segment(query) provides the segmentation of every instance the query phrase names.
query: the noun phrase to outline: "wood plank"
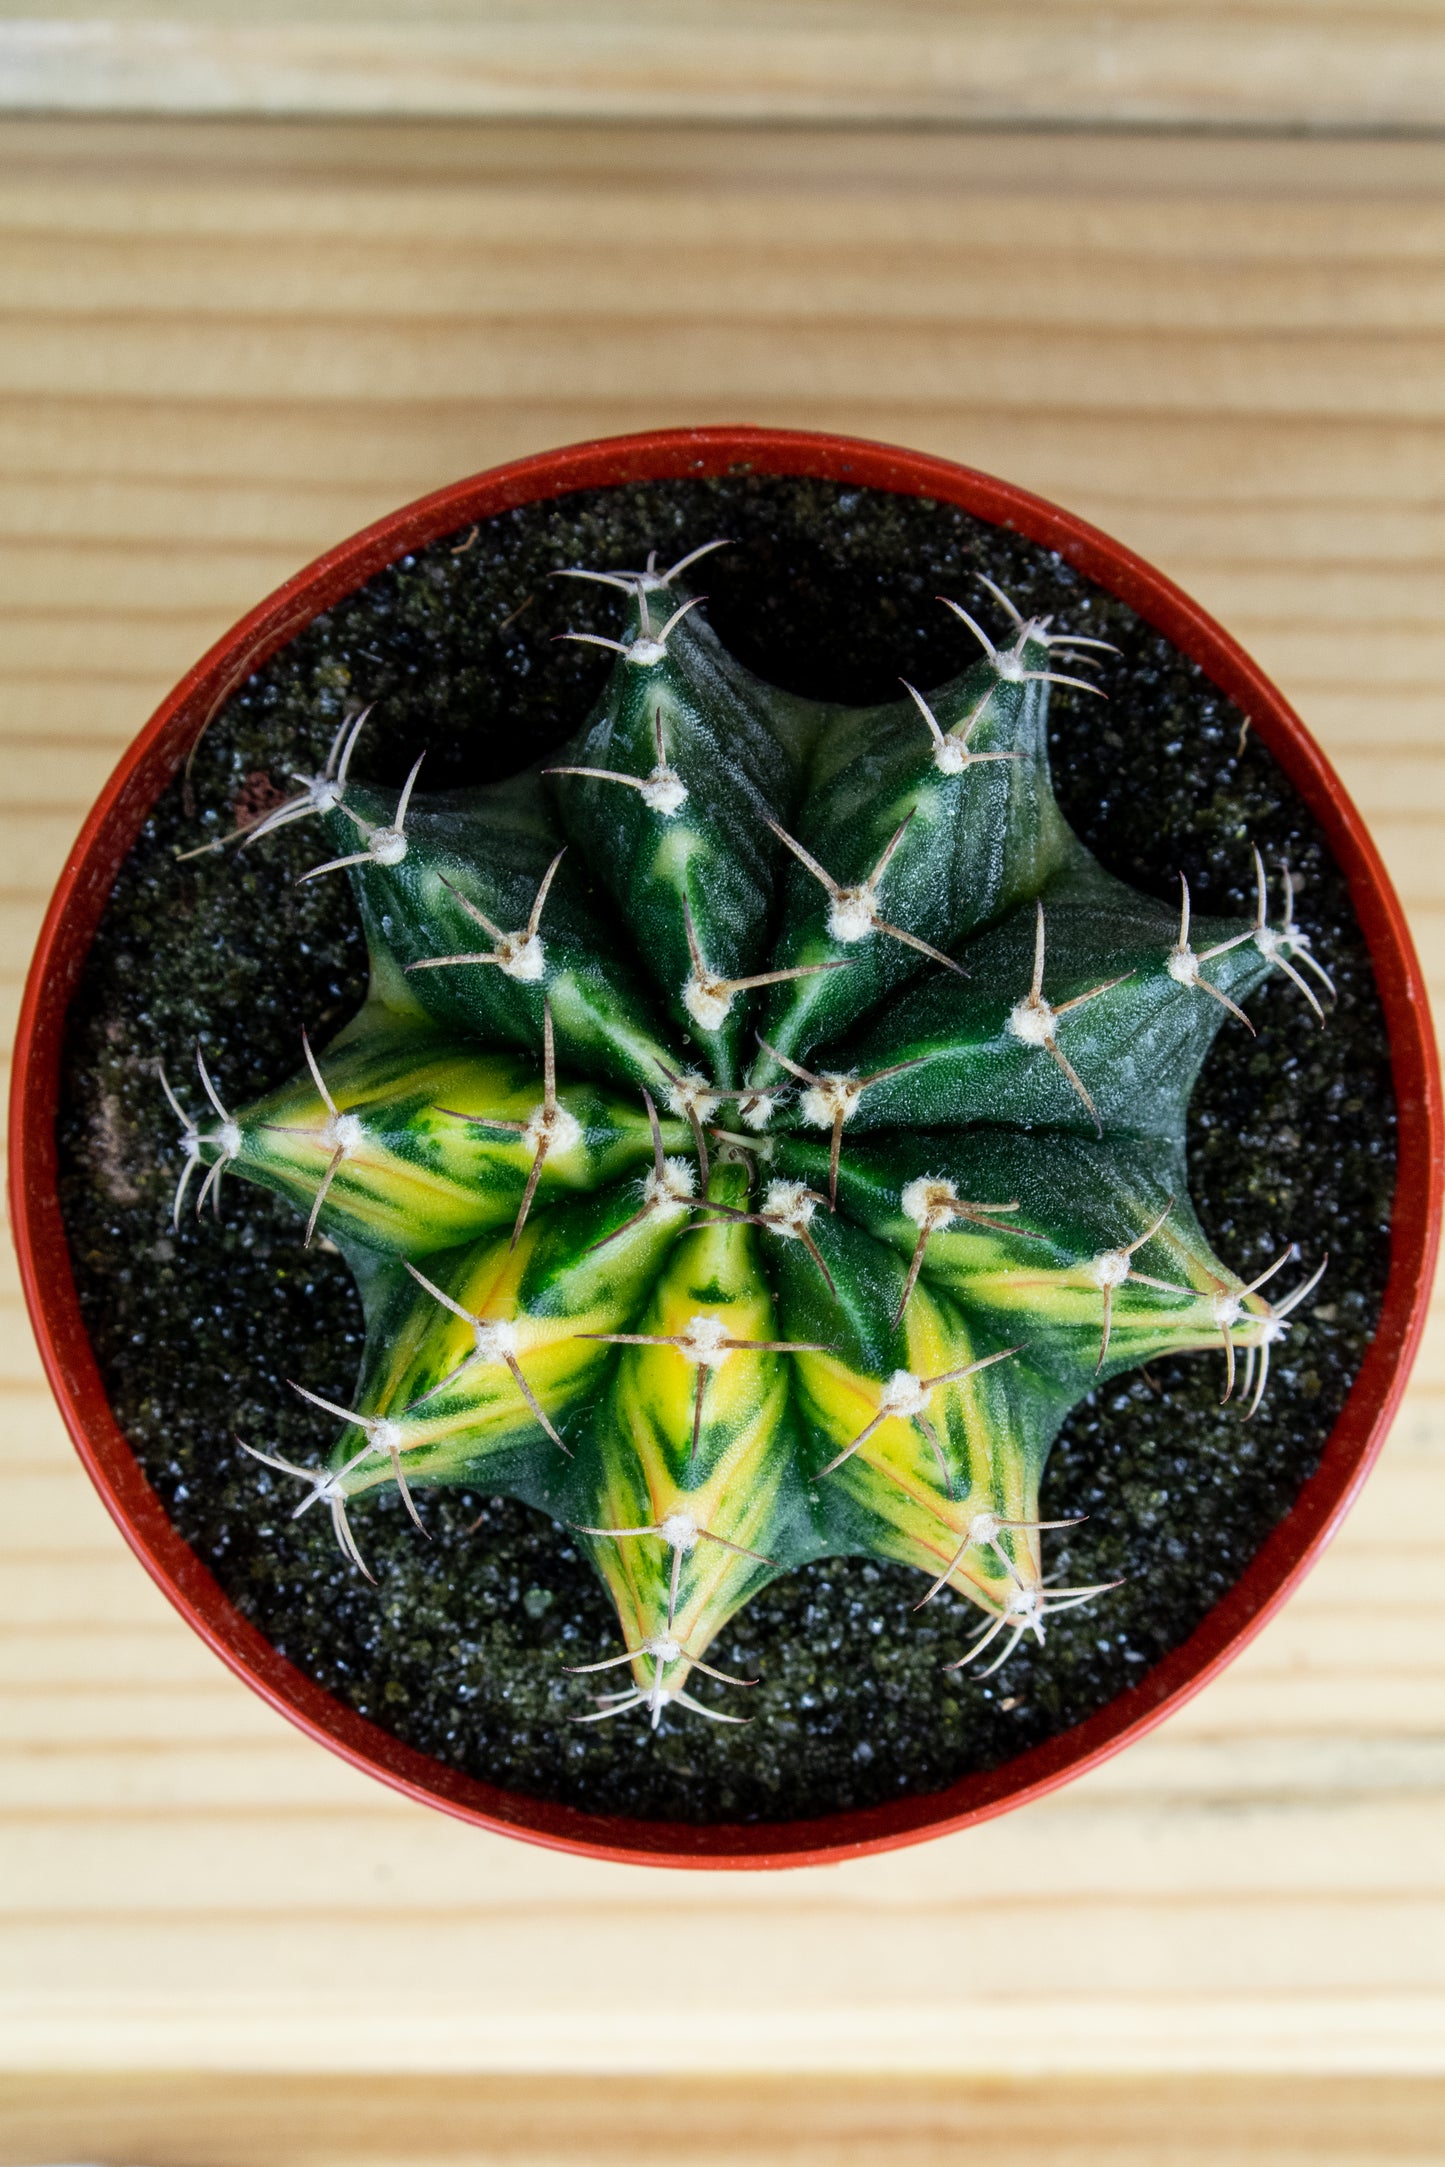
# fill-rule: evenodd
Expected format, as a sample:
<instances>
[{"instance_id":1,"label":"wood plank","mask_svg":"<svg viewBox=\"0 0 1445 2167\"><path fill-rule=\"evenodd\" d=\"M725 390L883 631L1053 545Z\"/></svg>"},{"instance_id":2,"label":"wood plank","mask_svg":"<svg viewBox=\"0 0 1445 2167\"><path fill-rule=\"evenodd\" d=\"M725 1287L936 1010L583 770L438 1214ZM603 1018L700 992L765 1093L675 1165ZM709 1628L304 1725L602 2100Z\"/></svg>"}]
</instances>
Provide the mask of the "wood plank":
<instances>
[{"instance_id":1,"label":"wood plank","mask_svg":"<svg viewBox=\"0 0 1445 2167\"><path fill-rule=\"evenodd\" d=\"M477 10L435 0L401 11L311 0L298 18L279 0L204 0L179 18L146 0L111 0L102 14L84 0L54 0L42 18L26 0L6 0L0 38L7 104L49 111L91 111L599 118L638 121L895 121L1369 128L1438 127L1445 112L1445 29L1437 5L1269 0L1221 14L1174 0L1126 0L1103 14L1086 0L1043 0L1026 12L951 0L835 0L825 9L804 1L637 0L624 12L587 6L584 0L518 0Z\"/></svg>"},{"instance_id":2,"label":"wood plank","mask_svg":"<svg viewBox=\"0 0 1445 2167\"><path fill-rule=\"evenodd\" d=\"M1434 982L1445 994L1445 719L1438 600L1445 531L1438 340L1445 275L1445 172L1434 147L794 134L603 130L20 124L0 128L0 292L10 309L0 410L1 1025L50 883L100 777L164 691L211 638L307 557L396 502L498 458L610 429L748 415L922 443L1052 493L1161 561L1275 671L1359 793L1400 882ZM622 2089L616 2137L554 2086L492 2097L496 2146L383 2089L371 2117L269 2080L216 2091L217 2136L186 2088L0 2090L0 2157L342 2160L649 2156L664 2125L698 2157L871 2158L881 2109L836 2105L858 2068L910 2073L889 2146L931 2161L1007 2126L1012 2161L1436 2158L1439 2099L1393 2078L1322 2109L1319 2085L1244 2089L1232 2121L1203 2089L1095 2093L1083 2126L1078 2091L939 2091L927 2073L1155 2070L1445 2072L1445 1898L1437 1833L1445 1796L1445 1298L1381 1470L1313 1578L1232 1670L1153 1738L1051 1801L961 1838L829 1871L740 1880L601 1867L486 1838L394 1797L310 1745L215 1663L135 1565L82 1477L39 1376L9 1257L0 1260L0 1916L0 2069L348 2069L347 2095L385 2069L647 2069L664 2105L668 2070L828 2069L827 2094L731 2089L711 2119L650 2119ZM642 220L650 237L642 301L607 250ZM557 360L558 330L585 287L589 369Z\"/></svg>"},{"instance_id":3,"label":"wood plank","mask_svg":"<svg viewBox=\"0 0 1445 2167\"><path fill-rule=\"evenodd\" d=\"M985 198L980 223L960 234L944 203L917 208L906 237L897 236L897 211L862 213L847 259L827 250L828 230L814 199L742 200L736 231L707 232L706 207L679 193L669 204L669 226L694 243L670 280L668 315L672 321L793 317L799 276L809 277L815 314L859 323L951 319L1047 326L1110 328L1124 318L1132 327L1204 337L1225 331L1423 333L1445 326L1445 222L1410 206L1347 243L1324 205L1296 212L1285 234L1258 233L1225 257L1194 206L1177 210L1173 235L1193 243L1198 257L1188 283L1157 276L1166 241L1157 219L1117 214L1107 249L1080 256L1080 229L1098 222L1073 219L1030 255L1034 282L1021 288L1013 255L1035 209L1019 199ZM487 218L439 238L434 215L424 236L371 234L364 219L337 233L319 262L316 231L270 236L224 229L179 238L163 219L119 257L110 232L54 231L35 205L33 230L17 234L6 255L6 303L56 314L132 313L139 284L147 315L229 317L243 291L248 315L327 322L532 316L563 322L600 315L653 322L656 302L649 282L618 279L609 251L620 215L646 210L645 192L613 190L578 210L500 191ZM14 191L7 210L17 226L29 208ZM488 259L485 289L477 285L477 251ZM1100 281L1098 257L1107 252L1110 279ZM1289 260L1290 279L1280 284L1278 259Z\"/></svg>"},{"instance_id":4,"label":"wood plank","mask_svg":"<svg viewBox=\"0 0 1445 2167\"><path fill-rule=\"evenodd\" d=\"M500 2078L223 2078L70 2076L0 2080L0 2163L89 2155L145 2159L157 2167L436 2167L668 2167L681 2156L694 2167L856 2167L886 2156L892 2167L939 2167L1004 2151L1013 2167L1423 2167L1438 2161L1445 2089L1431 2080L1320 2080L1307 2087L1276 2080L1039 2081L962 2085L922 2077L902 2087L857 2074L838 2081L757 2079L743 2088L703 2077L671 2082L602 2078L573 2083Z\"/></svg>"},{"instance_id":5,"label":"wood plank","mask_svg":"<svg viewBox=\"0 0 1445 2167\"><path fill-rule=\"evenodd\" d=\"M686 385L704 409L819 391L837 401L866 399L884 371L899 410L944 401L960 381L995 406L1033 408L1068 383L1071 397L1091 409L1128 413L1146 383L1154 413L1349 413L1368 420L1445 423L1445 395L1433 333L1330 332L1310 337L1308 383L1299 382L1299 346L1289 334L1236 330L1207 334L1139 329L996 327L904 317L885 328L822 312L785 323L731 314L722 348L711 323L580 310L568 317L568 339L542 338L531 319L503 316L469 322L431 313L395 323L373 318L306 319L234 310L204 321L183 317L160 338L144 316L98 310L88 317L33 309L17 313L0 354L0 395L46 394L62 377L75 396L91 401L132 385L169 402L294 399L299 383L316 399L347 399L362 383L404 383L424 344L429 389L444 398L564 398L576 380L575 348L586 349L589 379L601 399L624 401L655 375Z\"/></svg>"},{"instance_id":6,"label":"wood plank","mask_svg":"<svg viewBox=\"0 0 1445 2167\"><path fill-rule=\"evenodd\" d=\"M367 1911L194 1912L182 1920L116 1906L87 1921L46 1917L7 1932L7 1961L26 1988L0 1994L9 2061L22 2070L74 2066L79 2042L105 2042L111 2066L130 2069L551 2072L641 2075L705 2067L718 2076L805 2070L1026 2076L1045 2062L1052 2072L1280 2071L1315 2066L1372 2074L1421 2072L1437 2047L1445 2004L1438 1952L1445 1939L1445 1900L1316 1895L1270 1902L1263 1934L1258 1900L1102 1899L1010 1909L973 1896L956 1905L792 1907L749 1894L732 1904L630 1905L625 1888L600 1908L572 1896L519 1914L389 1916ZM1259 1963L1244 1983L1231 1953L1246 1943ZM1026 1973L981 1951L1027 1952ZM1310 1948L1309 1984L1299 1978L1299 1948Z\"/></svg>"}]
</instances>

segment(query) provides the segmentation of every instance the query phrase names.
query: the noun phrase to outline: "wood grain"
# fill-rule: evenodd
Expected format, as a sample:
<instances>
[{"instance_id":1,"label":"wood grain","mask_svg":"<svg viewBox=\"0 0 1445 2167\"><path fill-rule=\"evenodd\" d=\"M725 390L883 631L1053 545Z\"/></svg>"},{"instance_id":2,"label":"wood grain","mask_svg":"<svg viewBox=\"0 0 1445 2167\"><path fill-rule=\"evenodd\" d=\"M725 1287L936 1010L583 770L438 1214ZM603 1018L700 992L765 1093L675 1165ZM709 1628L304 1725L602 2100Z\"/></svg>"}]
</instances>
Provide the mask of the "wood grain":
<instances>
[{"instance_id":1,"label":"wood grain","mask_svg":"<svg viewBox=\"0 0 1445 2167\"><path fill-rule=\"evenodd\" d=\"M226 624L314 552L404 498L514 453L645 424L741 419L850 429L964 458L1062 499L1152 557L1227 620L1300 706L1365 806L1405 896L1437 991L1445 984L1445 393L1445 167L1430 146L758 133L173 124L29 122L0 129L0 473L0 1000L11 1013L47 888L100 778L168 685ZM0 1270L0 1736L0 2065L13 2070L422 2071L1039 2073L1162 2072L1445 2073L1445 1333L1435 1332L1380 1471L1328 1560L1244 1659L1164 1731L1053 1801L961 1838L829 1871L718 1879L595 1866L483 1837L398 1800L301 1740L214 1663L130 1560L79 1471L39 1379L9 1261ZM1296 2101L1299 2158L1435 2158L1313 2108L1314 2084L1247 2096ZM157 2160L433 2157L273 2134L248 2150L152 2153ZM904 2161L952 2157L977 2103L909 2123ZM1146 2133L1040 2159L1202 2159L1166 2117L1172 2150ZM841 2161L852 2142L821 2105L776 2156ZM81 2155L101 2123L54 2121ZM1391 2082L1371 2099L1434 2099Z\"/></svg>"},{"instance_id":2,"label":"wood grain","mask_svg":"<svg viewBox=\"0 0 1445 2167\"><path fill-rule=\"evenodd\" d=\"M0 2167L57 2155L146 2161L149 2167L564 2167L819 2167L952 2167L1003 2154L1013 2167L1439 2167L1445 2082L1418 2078L1379 2083L1324 2078L1306 2085L1278 2079L993 2082L756 2079L745 2086L692 2076L686 2080L346 2079L109 2078L0 2079Z\"/></svg>"},{"instance_id":3,"label":"wood grain","mask_svg":"<svg viewBox=\"0 0 1445 2167\"><path fill-rule=\"evenodd\" d=\"M182 9L159 0L4 0L0 7L0 98L10 110L597 119L649 121L960 123L1439 130L1445 119L1445 11L1438 0L1242 0L1207 8L1192 0L1039 0L1026 8L987 0L627 0L415 0L192 0Z\"/></svg>"}]
</instances>

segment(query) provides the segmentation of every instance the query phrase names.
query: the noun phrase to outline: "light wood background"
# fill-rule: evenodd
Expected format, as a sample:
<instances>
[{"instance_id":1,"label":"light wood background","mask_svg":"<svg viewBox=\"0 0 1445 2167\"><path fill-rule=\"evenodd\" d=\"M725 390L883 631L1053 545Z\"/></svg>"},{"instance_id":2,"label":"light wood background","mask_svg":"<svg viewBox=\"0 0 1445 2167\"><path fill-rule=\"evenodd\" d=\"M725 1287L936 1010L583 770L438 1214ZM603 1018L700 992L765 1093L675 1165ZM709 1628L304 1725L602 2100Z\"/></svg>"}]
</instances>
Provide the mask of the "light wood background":
<instances>
[{"instance_id":1,"label":"light wood background","mask_svg":"<svg viewBox=\"0 0 1445 2167\"><path fill-rule=\"evenodd\" d=\"M956 123L1438 131L1445 123L1445 0L1028 0L630 0L98 0L0 0L0 103L9 110L593 119L677 121Z\"/></svg>"},{"instance_id":2,"label":"light wood background","mask_svg":"<svg viewBox=\"0 0 1445 2167\"><path fill-rule=\"evenodd\" d=\"M0 2157L9 2160L99 2159L158 2167L761 2167L974 2167L1004 2158L1011 2167L1439 2167L1445 2121L1445 2082L1429 2078L1280 2080L1258 2078L1026 2079L965 2083L926 2076L887 2080L853 2077L730 2080L699 2074L689 2078L534 2080L511 2078L157 2078L119 2075L81 2080L0 2080Z\"/></svg>"},{"instance_id":3,"label":"light wood background","mask_svg":"<svg viewBox=\"0 0 1445 2167\"><path fill-rule=\"evenodd\" d=\"M46 893L89 799L158 697L225 624L315 551L410 495L510 455L604 431L724 418L837 427L957 455L1060 498L1158 561L1231 625L1301 707L1375 826L1438 986L1445 977L1445 156L1438 144L759 131L33 120L0 129L0 973L9 1017ZM1155 1737L1056 1799L964 1837L847 1867L766 1877L684 1876L587 1864L481 1836L396 1799L296 1736L205 1653L129 1558L75 1464L42 1384L8 1263L0 1310L0 2068L0 2161L57 2155L247 2162L657 2158L670 2129L689 2159L865 2160L886 2140L907 2167L1006 2143L1011 2162L1445 2159L1445 2058L1445 1336L1433 1337L1380 1472L1325 1565L1229 1675ZM210 2085L86 2089L73 2071L353 2072L332 2092ZM835 2073L819 2087L708 2093L703 2075ZM436 2089L441 2071L533 2075L530 2091ZM580 2097L545 2074L604 2072L660 2080ZM1082 2083L1154 2072L1191 2078L1181 2091ZM901 2081L866 2096L841 2084L872 2071ZM1319 2072L1381 2081L1320 2092Z\"/></svg>"}]
</instances>

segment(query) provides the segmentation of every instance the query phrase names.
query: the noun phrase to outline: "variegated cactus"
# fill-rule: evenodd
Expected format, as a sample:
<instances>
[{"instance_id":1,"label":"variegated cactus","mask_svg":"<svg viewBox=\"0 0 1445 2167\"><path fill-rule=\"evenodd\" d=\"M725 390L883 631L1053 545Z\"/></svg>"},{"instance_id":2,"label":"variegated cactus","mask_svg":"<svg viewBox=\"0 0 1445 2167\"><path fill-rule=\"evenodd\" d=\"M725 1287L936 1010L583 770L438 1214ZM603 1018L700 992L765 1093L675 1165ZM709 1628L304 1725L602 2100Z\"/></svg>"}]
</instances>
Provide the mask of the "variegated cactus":
<instances>
[{"instance_id":1,"label":"variegated cactus","mask_svg":"<svg viewBox=\"0 0 1445 2167\"><path fill-rule=\"evenodd\" d=\"M1105 1593L1048 1579L1037 1498L1048 1449L1070 1408L1101 1381L1164 1352L1223 1351L1224 1397L1257 1406L1274 1345L1324 1265L1276 1302L1262 1292L1293 1250L1247 1287L1211 1250L1186 1196L1185 1121L1191 1090L1216 1032L1276 969L1323 1015L1306 971L1328 988L1284 887L1284 922L1271 924L1261 860L1254 921L1192 920L1185 876L1178 912L1107 876L1066 824L1051 792L1047 746L1048 697L1103 646L1019 615L986 579L997 640L952 600L982 654L955 682L866 710L810 703L761 683L725 652L682 582L702 550L667 572L573 572L615 587L624 621L607 690L562 759L487 789L414 795L420 757L398 796L353 780L360 714L295 797L236 837L250 847L283 823L319 818L335 852L304 877L349 873L370 945L371 994L354 1020L281 1091L232 1115L200 1067L214 1122L185 1113L177 1215L196 1167L207 1168L197 1203L218 1205L226 1170L281 1192L349 1260L365 1304L368 1343L354 1408L302 1395L343 1426L329 1456L311 1468L247 1447L330 1513L341 1548L366 1573L360 1500L394 1484L424 1533L418 1494L440 1483L517 1497L570 1525L613 1596L622 1640L581 1671L631 1670L577 1720L673 1707L738 1721L693 1674L736 1685L706 1660L718 1631L765 1582L816 1557L865 1554L917 1568L922 1602L951 1586L981 1614L957 1661L1000 1663L1053 1612Z\"/></svg>"}]
</instances>

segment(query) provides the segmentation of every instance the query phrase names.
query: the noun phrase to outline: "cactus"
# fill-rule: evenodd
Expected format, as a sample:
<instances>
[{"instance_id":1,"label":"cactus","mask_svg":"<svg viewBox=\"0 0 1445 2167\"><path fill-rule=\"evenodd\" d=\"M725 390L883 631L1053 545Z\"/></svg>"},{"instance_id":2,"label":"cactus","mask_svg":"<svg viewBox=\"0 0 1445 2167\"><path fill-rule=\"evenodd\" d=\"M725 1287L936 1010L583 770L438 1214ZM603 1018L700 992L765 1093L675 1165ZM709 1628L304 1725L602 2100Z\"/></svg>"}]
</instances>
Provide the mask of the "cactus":
<instances>
[{"instance_id":1,"label":"cactus","mask_svg":"<svg viewBox=\"0 0 1445 2167\"><path fill-rule=\"evenodd\" d=\"M232 1114L197 1056L208 1115L195 1119L161 1078L183 1133L175 1216L202 1168L196 1206L218 1209L227 1172L279 1192L348 1259L363 1299L368 1339L354 1407L298 1392L342 1427L329 1456L307 1467L250 1444L254 1459L301 1488L296 1513L324 1503L345 1556L368 1578L359 1501L393 1484L423 1535L422 1492L443 1483L520 1498L575 1530L615 1603L622 1643L577 1670L627 1675L575 1713L582 1723L678 1707L718 1722L743 1721L711 1688L746 1686L706 1660L719 1629L769 1580L820 1556L871 1555L917 1569L922 1604L951 1587L980 1614L954 1663L997 1667L1055 1614L1108 1592L1048 1579L1039 1486L1050 1445L1071 1406L1105 1380L1166 1352L1223 1354L1222 1397L1254 1412L1276 1344L1325 1263L1279 1298L1268 1295L1293 1246L1247 1286L1212 1251L1187 1198L1184 1125L1194 1082L1220 1026L1251 1028L1243 1005L1273 971L1286 976L1322 1022L1328 979L1295 921L1288 869L1276 924L1258 851L1253 920L1195 919L1183 873L1177 911L1107 875L1063 821L1049 782L1047 716L1054 683L1092 693L1105 646L1024 618L987 578L999 639L949 600L982 648L978 662L944 687L864 710L810 702L756 680L721 647L685 579L702 550L667 571L569 573L614 587L624 617L606 690L562 757L494 787L436 795L366 787L351 772L366 714L348 720L320 774L233 840L246 849L292 821L319 820L331 850L304 878L350 875L371 954L370 994L357 1016L280 1091Z\"/></svg>"}]
</instances>

